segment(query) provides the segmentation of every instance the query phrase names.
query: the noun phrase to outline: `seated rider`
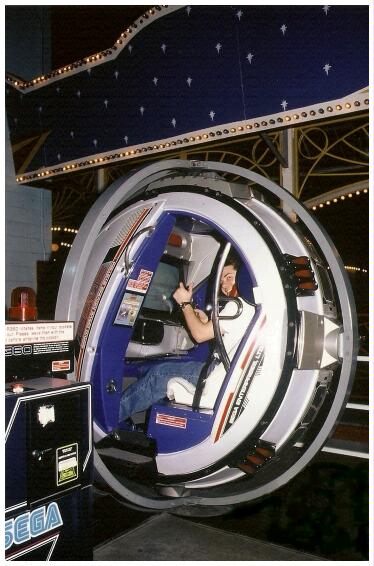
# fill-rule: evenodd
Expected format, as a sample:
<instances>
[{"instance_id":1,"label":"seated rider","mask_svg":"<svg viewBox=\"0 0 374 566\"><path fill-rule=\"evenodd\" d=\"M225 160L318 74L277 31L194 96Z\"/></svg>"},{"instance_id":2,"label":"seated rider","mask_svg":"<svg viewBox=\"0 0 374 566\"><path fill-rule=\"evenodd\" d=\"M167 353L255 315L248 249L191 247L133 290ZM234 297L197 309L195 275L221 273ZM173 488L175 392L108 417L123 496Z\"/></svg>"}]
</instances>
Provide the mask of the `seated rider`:
<instances>
[{"instance_id":1,"label":"seated rider","mask_svg":"<svg viewBox=\"0 0 374 566\"><path fill-rule=\"evenodd\" d=\"M194 385L196 385L205 362L197 361L186 361L182 360L161 362L148 369L143 376L131 385L123 392L120 403L120 421L128 419L132 414L145 410L154 403L164 398L166 394L168 381L174 377L182 377ZM213 323L203 311L193 307L192 303L193 287L191 283L187 288L181 283L172 296L182 309L186 325L193 339L198 343L206 342L214 338L214 332ZM220 320L219 324L225 349L231 360L254 312L254 308L240 300L243 306L241 314L235 319ZM236 276L240 263L240 259L230 251L221 274L220 285L221 294L228 297L237 296ZM229 301L220 312L220 316L232 316L236 314L238 307L233 301Z\"/></svg>"}]
</instances>

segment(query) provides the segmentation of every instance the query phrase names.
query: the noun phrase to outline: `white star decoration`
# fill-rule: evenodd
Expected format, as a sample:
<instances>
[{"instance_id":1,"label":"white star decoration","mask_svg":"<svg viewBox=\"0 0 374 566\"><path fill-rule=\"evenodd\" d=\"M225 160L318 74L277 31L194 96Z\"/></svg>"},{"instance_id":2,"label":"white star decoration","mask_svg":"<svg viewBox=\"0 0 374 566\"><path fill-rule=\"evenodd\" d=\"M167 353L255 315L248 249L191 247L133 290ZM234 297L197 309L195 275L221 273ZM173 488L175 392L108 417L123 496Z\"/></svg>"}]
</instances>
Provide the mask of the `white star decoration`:
<instances>
[{"instance_id":1,"label":"white star decoration","mask_svg":"<svg viewBox=\"0 0 374 566\"><path fill-rule=\"evenodd\" d=\"M211 110L209 114L210 117L213 122L215 114L214 110Z\"/></svg>"},{"instance_id":2,"label":"white star decoration","mask_svg":"<svg viewBox=\"0 0 374 566\"><path fill-rule=\"evenodd\" d=\"M165 55L166 50L166 46L164 42L161 46L161 49Z\"/></svg>"},{"instance_id":3,"label":"white star decoration","mask_svg":"<svg viewBox=\"0 0 374 566\"><path fill-rule=\"evenodd\" d=\"M93 143L96 149L98 142L96 138L95 140L94 138Z\"/></svg>"},{"instance_id":4,"label":"white star decoration","mask_svg":"<svg viewBox=\"0 0 374 566\"><path fill-rule=\"evenodd\" d=\"M74 136L74 131L71 131L70 134L70 135L73 140Z\"/></svg>"},{"instance_id":5,"label":"white star decoration","mask_svg":"<svg viewBox=\"0 0 374 566\"><path fill-rule=\"evenodd\" d=\"M105 99L104 102L105 107L107 108L108 106L108 99Z\"/></svg>"},{"instance_id":6,"label":"white star decoration","mask_svg":"<svg viewBox=\"0 0 374 566\"><path fill-rule=\"evenodd\" d=\"M280 28L281 31L284 36L287 29L287 27L284 23Z\"/></svg>"},{"instance_id":7,"label":"white star decoration","mask_svg":"<svg viewBox=\"0 0 374 566\"><path fill-rule=\"evenodd\" d=\"M324 72L325 70L326 75L328 75L330 70L333 67L328 63L326 63L323 68Z\"/></svg>"},{"instance_id":8,"label":"white star decoration","mask_svg":"<svg viewBox=\"0 0 374 566\"><path fill-rule=\"evenodd\" d=\"M139 109L142 116L143 116L145 109L142 105Z\"/></svg>"},{"instance_id":9,"label":"white star decoration","mask_svg":"<svg viewBox=\"0 0 374 566\"><path fill-rule=\"evenodd\" d=\"M322 8L326 15L327 15L331 7L330 5L324 5L326 6L322 6L324 7Z\"/></svg>"},{"instance_id":10,"label":"white star decoration","mask_svg":"<svg viewBox=\"0 0 374 566\"><path fill-rule=\"evenodd\" d=\"M133 47L130 43L128 46L128 50L130 53L131 55L133 48Z\"/></svg>"},{"instance_id":11,"label":"white star decoration","mask_svg":"<svg viewBox=\"0 0 374 566\"><path fill-rule=\"evenodd\" d=\"M217 43L217 45L215 47L217 51L218 55L219 54L222 47L223 46L219 43Z\"/></svg>"},{"instance_id":12,"label":"white star decoration","mask_svg":"<svg viewBox=\"0 0 374 566\"><path fill-rule=\"evenodd\" d=\"M239 10L236 14L237 18L238 16L239 21L240 21L243 14L242 10Z\"/></svg>"},{"instance_id":13,"label":"white star decoration","mask_svg":"<svg viewBox=\"0 0 374 566\"><path fill-rule=\"evenodd\" d=\"M117 69L114 73L115 78L118 79L119 73L119 72Z\"/></svg>"},{"instance_id":14,"label":"white star decoration","mask_svg":"<svg viewBox=\"0 0 374 566\"><path fill-rule=\"evenodd\" d=\"M188 77L186 81L189 87L191 87L191 84L193 79L190 77Z\"/></svg>"},{"instance_id":15,"label":"white star decoration","mask_svg":"<svg viewBox=\"0 0 374 566\"><path fill-rule=\"evenodd\" d=\"M128 136L126 136L123 138L127 146L128 142Z\"/></svg>"},{"instance_id":16,"label":"white star decoration","mask_svg":"<svg viewBox=\"0 0 374 566\"><path fill-rule=\"evenodd\" d=\"M191 10L191 6L187 6L186 10L189 17Z\"/></svg>"},{"instance_id":17,"label":"white star decoration","mask_svg":"<svg viewBox=\"0 0 374 566\"><path fill-rule=\"evenodd\" d=\"M158 78L156 77L154 77L153 80L154 85L157 86L158 80Z\"/></svg>"},{"instance_id":18,"label":"white star decoration","mask_svg":"<svg viewBox=\"0 0 374 566\"><path fill-rule=\"evenodd\" d=\"M175 129L176 126L176 120L174 117L171 121L171 123Z\"/></svg>"},{"instance_id":19,"label":"white star decoration","mask_svg":"<svg viewBox=\"0 0 374 566\"><path fill-rule=\"evenodd\" d=\"M252 53L248 53L247 57L246 57L249 63L251 64L252 61L254 56Z\"/></svg>"},{"instance_id":20,"label":"white star decoration","mask_svg":"<svg viewBox=\"0 0 374 566\"><path fill-rule=\"evenodd\" d=\"M285 100L284 100L281 102L281 106L283 109L285 111L288 105L288 102Z\"/></svg>"}]
</instances>

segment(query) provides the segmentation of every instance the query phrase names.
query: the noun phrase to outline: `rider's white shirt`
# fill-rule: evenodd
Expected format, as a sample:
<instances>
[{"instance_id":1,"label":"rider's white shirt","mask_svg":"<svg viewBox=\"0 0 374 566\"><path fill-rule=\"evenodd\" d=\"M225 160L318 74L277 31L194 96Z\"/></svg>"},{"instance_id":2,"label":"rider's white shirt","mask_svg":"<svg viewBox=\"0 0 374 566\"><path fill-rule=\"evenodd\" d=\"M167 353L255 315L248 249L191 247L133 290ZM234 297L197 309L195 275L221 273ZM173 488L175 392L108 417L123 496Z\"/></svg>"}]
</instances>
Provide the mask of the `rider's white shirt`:
<instances>
[{"instance_id":1,"label":"rider's white shirt","mask_svg":"<svg viewBox=\"0 0 374 566\"><path fill-rule=\"evenodd\" d=\"M229 357L231 360L235 353L236 349L249 325L252 318L255 312L255 308L240 298L238 298L242 305L243 309L241 313L237 318L230 320L222 320L221 318L219 323L222 334L224 346ZM235 301L229 301L220 312L220 316L232 316L236 314L238 310L238 306Z\"/></svg>"}]
</instances>

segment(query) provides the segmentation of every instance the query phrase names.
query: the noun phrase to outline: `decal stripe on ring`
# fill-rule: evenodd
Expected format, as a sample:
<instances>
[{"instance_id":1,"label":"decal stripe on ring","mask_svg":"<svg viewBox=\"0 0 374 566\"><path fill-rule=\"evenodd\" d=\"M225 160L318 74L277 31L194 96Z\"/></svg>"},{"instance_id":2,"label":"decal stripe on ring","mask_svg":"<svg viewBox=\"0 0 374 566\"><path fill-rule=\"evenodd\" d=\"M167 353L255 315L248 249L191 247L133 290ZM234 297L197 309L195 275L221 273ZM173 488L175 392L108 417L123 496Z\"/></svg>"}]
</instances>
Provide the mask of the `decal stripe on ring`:
<instances>
[{"instance_id":1,"label":"decal stripe on ring","mask_svg":"<svg viewBox=\"0 0 374 566\"><path fill-rule=\"evenodd\" d=\"M217 442L220 436L221 431L223 427L226 416L232 400L233 396L233 391L229 396L224 410L223 413L215 438L214 442Z\"/></svg>"}]
</instances>

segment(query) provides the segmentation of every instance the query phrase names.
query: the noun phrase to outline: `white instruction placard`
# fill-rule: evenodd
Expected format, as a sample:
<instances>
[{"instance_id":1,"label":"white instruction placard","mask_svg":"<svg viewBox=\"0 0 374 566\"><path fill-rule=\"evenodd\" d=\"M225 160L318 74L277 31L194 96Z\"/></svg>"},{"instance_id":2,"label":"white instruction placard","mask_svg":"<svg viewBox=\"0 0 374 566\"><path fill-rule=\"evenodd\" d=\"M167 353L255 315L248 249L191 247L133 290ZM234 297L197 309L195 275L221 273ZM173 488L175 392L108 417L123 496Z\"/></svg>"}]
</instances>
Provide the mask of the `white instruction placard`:
<instances>
[{"instance_id":1,"label":"white instruction placard","mask_svg":"<svg viewBox=\"0 0 374 566\"><path fill-rule=\"evenodd\" d=\"M39 321L35 322L6 323L5 330L5 345L11 345L33 343L69 341L74 340L74 322L70 321L63 322L49 321Z\"/></svg>"}]
</instances>

